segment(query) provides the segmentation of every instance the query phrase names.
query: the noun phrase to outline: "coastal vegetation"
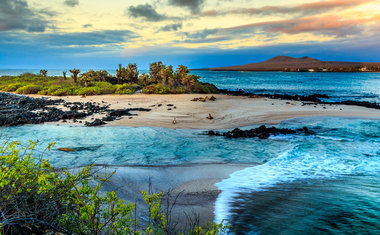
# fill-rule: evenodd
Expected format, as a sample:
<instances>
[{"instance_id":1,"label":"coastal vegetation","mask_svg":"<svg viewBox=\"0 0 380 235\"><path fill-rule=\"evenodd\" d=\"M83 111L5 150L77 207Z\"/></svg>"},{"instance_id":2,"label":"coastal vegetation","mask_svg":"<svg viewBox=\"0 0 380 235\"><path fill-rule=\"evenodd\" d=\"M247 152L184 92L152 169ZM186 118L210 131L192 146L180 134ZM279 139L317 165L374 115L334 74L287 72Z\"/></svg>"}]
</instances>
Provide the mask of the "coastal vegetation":
<instances>
[{"instance_id":1,"label":"coastal vegetation","mask_svg":"<svg viewBox=\"0 0 380 235\"><path fill-rule=\"evenodd\" d=\"M181 65L175 70L171 65L167 66L161 62L155 62L150 65L149 74L144 73L140 74L136 64L128 64L125 68L120 65L116 72L116 78L103 69L97 71L91 70L82 73L79 69L70 69L71 79L66 77L66 71L63 72L62 76L48 76L48 70L41 70L39 74L26 73L18 76L2 76L0 79L0 91L13 92L20 94L34 94L58 96L77 95L125 94L133 94L138 91L148 94L168 94L201 93L205 94L214 93L218 93L218 89L214 85L200 82L198 76L191 74L187 66Z\"/></svg>"},{"instance_id":2,"label":"coastal vegetation","mask_svg":"<svg viewBox=\"0 0 380 235\"><path fill-rule=\"evenodd\" d=\"M135 204L121 200L114 191L108 192L102 191L103 185L109 182L113 174L101 173L92 166L87 166L75 171L55 168L44 158L35 155L37 143L30 141L29 146L23 146L18 142L3 143L0 147L0 214L0 234L123 234L171 234L169 219L170 214L164 212L162 202L162 193L141 192L148 210L148 217L144 223L137 220ZM182 233L188 234L206 234L210 235L223 234L228 227L222 224L210 223L208 230L195 225ZM50 150L55 144L51 142L45 150Z\"/></svg>"}]
</instances>

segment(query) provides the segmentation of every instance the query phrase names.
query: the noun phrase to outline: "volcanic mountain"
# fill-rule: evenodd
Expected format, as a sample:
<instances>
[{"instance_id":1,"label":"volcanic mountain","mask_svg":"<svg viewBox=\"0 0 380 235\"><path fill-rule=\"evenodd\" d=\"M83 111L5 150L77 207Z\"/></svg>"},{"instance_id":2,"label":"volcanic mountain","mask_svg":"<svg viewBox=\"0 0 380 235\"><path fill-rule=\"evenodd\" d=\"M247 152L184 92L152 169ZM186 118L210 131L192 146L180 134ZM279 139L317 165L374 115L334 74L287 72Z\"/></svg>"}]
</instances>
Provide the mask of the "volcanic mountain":
<instances>
[{"instance_id":1,"label":"volcanic mountain","mask_svg":"<svg viewBox=\"0 0 380 235\"><path fill-rule=\"evenodd\" d=\"M277 56L262 62L257 63L253 63L242 65L236 66L220 67L203 69L201 70L222 71L282 71L286 70L291 71L295 71L307 69L322 69L336 71L344 71L351 70L349 71L362 70L366 67L375 71L380 69L380 63L354 62L330 61L321 61L307 56L299 58L296 58L288 56Z\"/></svg>"}]
</instances>

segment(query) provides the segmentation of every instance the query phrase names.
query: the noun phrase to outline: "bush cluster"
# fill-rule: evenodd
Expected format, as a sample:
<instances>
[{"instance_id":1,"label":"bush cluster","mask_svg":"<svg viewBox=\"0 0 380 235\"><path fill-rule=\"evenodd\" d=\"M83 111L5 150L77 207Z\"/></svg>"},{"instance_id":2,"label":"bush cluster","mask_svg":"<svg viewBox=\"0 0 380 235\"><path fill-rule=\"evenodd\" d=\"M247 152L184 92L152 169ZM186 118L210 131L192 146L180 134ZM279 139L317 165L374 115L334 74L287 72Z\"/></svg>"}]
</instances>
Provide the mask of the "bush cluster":
<instances>
[{"instance_id":1,"label":"bush cluster","mask_svg":"<svg viewBox=\"0 0 380 235\"><path fill-rule=\"evenodd\" d=\"M114 191L110 192L101 191L103 184L109 181L112 174L102 174L95 172L93 167L89 166L73 172L65 169L56 169L45 158L35 156L34 151L37 143L31 141L27 147L21 146L19 142L2 143L0 150L0 234L54 234L58 233L69 234L139 234L143 232L137 229L137 220L133 214L135 204L121 200ZM162 193L152 194L142 191L143 196L149 210L148 227L142 231L148 234L168 234L166 214L161 210L161 201ZM225 232L227 227L221 224L212 224L208 230L204 230L196 225L189 234L221 234ZM48 144L47 149L48 151L55 144Z\"/></svg>"},{"instance_id":2,"label":"bush cluster","mask_svg":"<svg viewBox=\"0 0 380 235\"><path fill-rule=\"evenodd\" d=\"M218 93L218 89L214 85L199 82L199 76L192 75L186 66L181 65L174 71L172 66L167 66L160 62L150 64L149 74L142 73L140 76L136 64L130 64L124 68L120 66L117 72L117 77L113 77L104 70L95 71L93 70L80 74L80 70L76 69L70 70L72 74L72 79L66 79L66 72L63 73L63 77L51 77L47 76L48 70L41 70L40 75L28 73L17 76L4 76L0 78L0 91L15 92L19 94L35 94L56 96L79 95L123 94L133 94L138 90L142 90L143 93L150 94L172 94L195 93L202 93L206 94L213 93Z\"/></svg>"}]
</instances>

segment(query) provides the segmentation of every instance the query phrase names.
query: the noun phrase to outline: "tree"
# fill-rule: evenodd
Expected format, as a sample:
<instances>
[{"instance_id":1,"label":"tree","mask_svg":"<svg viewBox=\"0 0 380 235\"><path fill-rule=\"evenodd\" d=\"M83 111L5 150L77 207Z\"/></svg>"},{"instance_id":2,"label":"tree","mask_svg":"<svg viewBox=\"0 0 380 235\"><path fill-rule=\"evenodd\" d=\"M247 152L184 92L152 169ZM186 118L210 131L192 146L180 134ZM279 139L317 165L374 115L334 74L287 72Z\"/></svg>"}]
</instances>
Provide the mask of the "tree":
<instances>
[{"instance_id":1,"label":"tree","mask_svg":"<svg viewBox=\"0 0 380 235\"><path fill-rule=\"evenodd\" d=\"M46 78L47 77L47 73L48 71L43 69L41 70L40 71L40 75L41 75Z\"/></svg>"},{"instance_id":2,"label":"tree","mask_svg":"<svg viewBox=\"0 0 380 235\"><path fill-rule=\"evenodd\" d=\"M150 77L153 82L161 82L161 78L160 73L163 68L165 68L165 65L160 61L156 62L154 62L150 64L149 69L149 73Z\"/></svg>"},{"instance_id":3,"label":"tree","mask_svg":"<svg viewBox=\"0 0 380 235\"><path fill-rule=\"evenodd\" d=\"M145 87L146 86L149 78L149 75L145 73L142 73L139 78L143 83Z\"/></svg>"},{"instance_id":4,"label":"tree","mask_svg":"<svg viewBox=\"0 0 380 235\"><path fill-rule=\"evenodd\" d=\"M118 83L120 83L120 81L127 83L135 83L138 81L138 77L139 73L137 67L137 66L134 62L134 64L129 63L126 68L124 68L120 66L117 72Z\"/></svg>"},{"instance_id":5,"label":"tree","mask_svg":"<svg viewBox=\"0 0 380 235\"><path fill-rule=\"evenodd\" d=\"M198 82L199 76L189 74L187 75L181 79L181 83L184 85L186 85L188 90L191 91L191 87L195 85Z\"/></svg>"},{"instance_id":6,"label":"tree","mask_svg":"<svg viewBox=\"0 0 380 235\"><path fill-rule=\"evenodd\" d=\"M86 73L82 74L80 79L83 83L84 82L85 87L88 87L88 83L92 78L91 73Z\"/></svg>"},{"instance_id":7,"label":"tree","mask_svg":"<svg viewBox=\"0 0 380 235\"><path fill-rule=\"evenodd\" d=\"M72 77L75 83L77 83L78 74L80 73L80 70L78 69L73 68L75 69L69 71L72 73Z\"/></svg>"},{"instance_id":8,"label":"tree","mask_svg":"<svg viewBox=\"0 0 380 235\"><path fill-rule=\"evenodd\" d=\"M117 82L119 85L120 83L121 75L122 65L123 64L119 64L119 69L116 70Z\"/></svg>"},{"instance_id":9,"label":"tree","mask_svg":"<svg viewBox=\"0 0 380 235\"><path fill-rule=\"evenodd\" d=\"M167 83L168 85L168 81L173 79L174 75L173 77L173 68L171 65L167 67L163 67L160 72L160 76L162 83L166 85Z\"/></svg>"},{"instance_id":10,"label":"tree","mask_svg":"<svg viewBox=\"0 0 380 235\"><path fill-rule=\"evenodd\" d=\"M138 77L139 73L137 67L137 65L135 63L131 64L132 63L128 64L127 69L127 81L130 82L136 83L138 81Z\"/></svg>"},{"instance_id":11,"label":"tree","mask_svg":"<svg viewBox=\"0 0 380 235\"><path fill-rule=\"evenodd\" d=\"M179 65L176 71L179 78L180 79L182 79L188 75L190 71L188 70L187 66L181 65Z\"/></svg>"},{"instance_id":12,"label":"tree","mask_svg":"<svg viewBox=\"0 0 380 235\"><path fill-rule=\"evenodd\" d=\"M63 79L66 80L66 75L67 71L63 71Z\"/></svg>"}]
</instances>

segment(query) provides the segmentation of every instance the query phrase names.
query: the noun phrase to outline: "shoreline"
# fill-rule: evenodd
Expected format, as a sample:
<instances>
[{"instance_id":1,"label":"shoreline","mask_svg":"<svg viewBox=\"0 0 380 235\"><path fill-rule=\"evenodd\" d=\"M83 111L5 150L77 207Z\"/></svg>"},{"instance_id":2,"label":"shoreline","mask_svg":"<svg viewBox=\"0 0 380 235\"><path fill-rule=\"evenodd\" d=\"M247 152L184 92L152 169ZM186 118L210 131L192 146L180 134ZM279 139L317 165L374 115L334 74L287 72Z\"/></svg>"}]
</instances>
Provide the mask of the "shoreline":
<instances>
[{"instance_id":1,"label":"shoreline","mask_svg":"<svg viewBox=\"0 0 380 235\"><path fill-rule=\"evenodd\" d=\"M251 164L238 164L226 163L224 164L200 164L158 167L142 166L137 167L133 166L122 166L104 167L109 172L116 171L112 177L110 182L105 185L104 190L107 191L115 190L118 196L122 199L136 203L138 216L142 217L146 216L146 207L141 194L142 190L148 191L149 187L149 182L151 182L153 192L163 192L164 194L170 192L170 200L173 204L174 199L178 195L175 206L171 214L173 219L172 223L178 223L178 227L185 228L188 222L187 216L194 217L199 216L198 218L201 226L206 227L209 222L213 222L215 218L215 203L220 191L214 184L228 178L233 173L255 165ZM103 168L98 166L96 168Z\"/></svg>"},{"instance_id":2,"label":"shoreline","mask_svg":"<svg viewBox=\"0 0 380 235\"><path fill-rule=\"evenodd\" d=\"M380 110L351 105L309 103L311 102L274 99L262 97L251 98L244 96L234 96L219 94L213 95L217 99L214 101L207 100L206 102L190 101L195 98L206 97L206 95L194 94L160 95L132 94L134 95L109 95L89 96L85 98L77 96L53 97L47 97L53 99L62 99L68 102L94 102L99 104L110 105L110 109L120 109L139 108L152 109L148 112L131 112L134 116L126 116L120 117L111 122L107 122L106 126L159 127L181 129L217 130L263 124L278 124L284 120L300 117L323 116L365 118L380 119ZM83 125L80 123L76 123L71 120L64 122L49 122L46 124L73 125ZM83 122L105 117L102 114L94 114L82 120ZM35 95L30 95L29 97L41 98L47 96ZM208 114L212 115L213 119L207 119ZM175 118L177 124L172 124Z\"/></svg>"}]
</instances>

